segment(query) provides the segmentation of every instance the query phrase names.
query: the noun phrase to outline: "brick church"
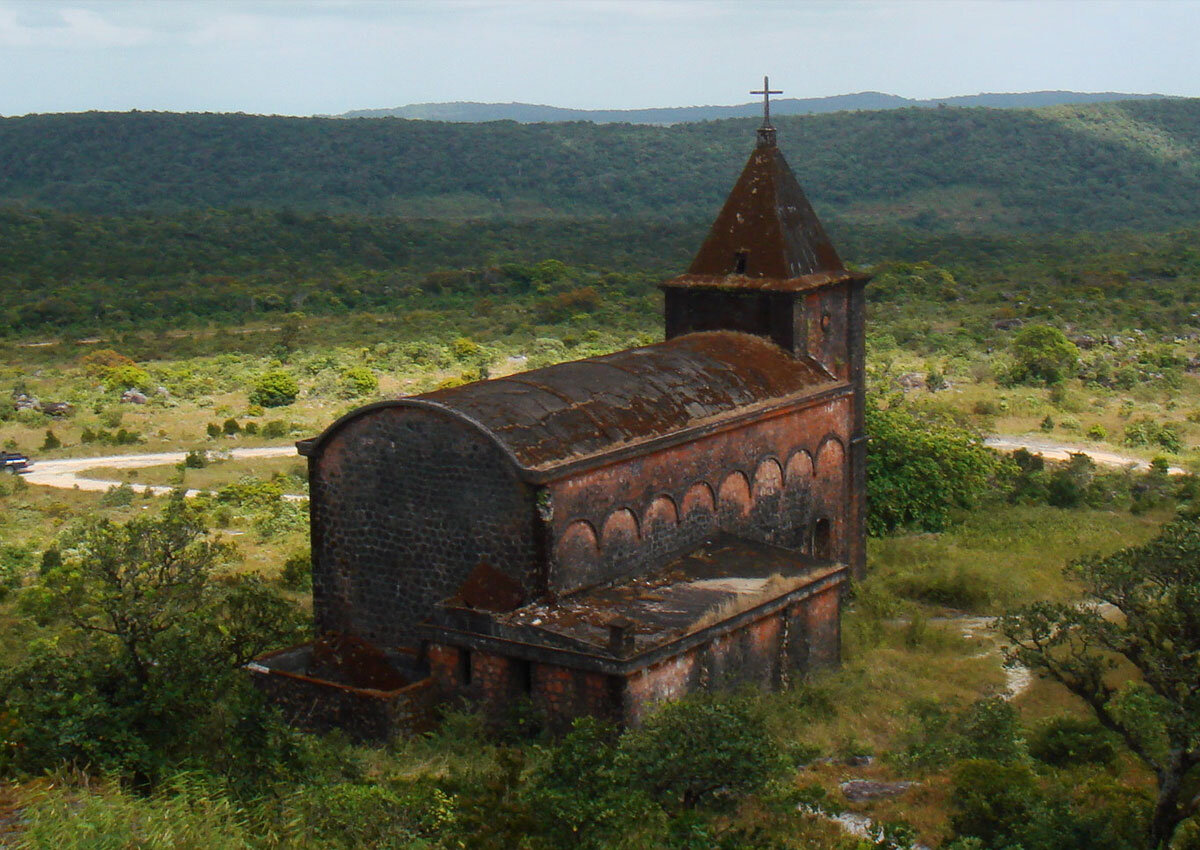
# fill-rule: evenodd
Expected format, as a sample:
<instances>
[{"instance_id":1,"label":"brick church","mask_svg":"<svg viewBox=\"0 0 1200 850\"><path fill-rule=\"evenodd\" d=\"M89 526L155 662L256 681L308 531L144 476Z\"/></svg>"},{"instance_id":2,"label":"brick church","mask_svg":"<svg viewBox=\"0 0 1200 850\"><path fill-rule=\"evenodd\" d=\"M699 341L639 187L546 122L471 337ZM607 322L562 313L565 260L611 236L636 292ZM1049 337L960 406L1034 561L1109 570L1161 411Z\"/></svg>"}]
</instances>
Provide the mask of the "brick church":
<instances>
[{"instance_id":1,"label":"brick church","mask_svg":"<svg viewBox=\"0 0 1200 850\"><path fill-rule=\"evenodd\" d=\"M343 727L364 738L378 738L422 722L436 703L466 698L496 718L525 703L558 727L584 712L634 724L656 703L694 691L744 683L772 688L839 659L841 598L848 578L864 570L864 286L868 277L846 270L778 147L767 111L755 148L686 274L665 281L665 341L656 344L361 407L298 446L309 463L315 642L268 654L249 666L258 685L282 702L298 723L314 728Z\"/></svg>"}]
</instances>

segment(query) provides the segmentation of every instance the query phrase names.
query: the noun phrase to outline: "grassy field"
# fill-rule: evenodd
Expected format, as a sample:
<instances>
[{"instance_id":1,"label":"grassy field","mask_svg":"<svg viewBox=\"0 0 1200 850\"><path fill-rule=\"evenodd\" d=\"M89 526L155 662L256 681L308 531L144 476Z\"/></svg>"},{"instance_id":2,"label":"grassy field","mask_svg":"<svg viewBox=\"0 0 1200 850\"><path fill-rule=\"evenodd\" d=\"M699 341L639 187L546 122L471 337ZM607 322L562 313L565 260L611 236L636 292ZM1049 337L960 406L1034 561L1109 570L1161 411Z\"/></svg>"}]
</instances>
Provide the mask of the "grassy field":
<instances>
[{"instance_id":1,"label":"grassy field","mask_svg":"<svg viewBox=\"0 0 1200 850\"><path fill-rule=\"evenodd\" d=\"M210 459L207 466L200 468L190 468L177 464L172 464L128 469L100 466L84 470L80 475L86 478L160 486L183 487L200 490L217 490L248 476L277 480L282 484L285 493L301 495L306 494L307 466L303 459L290 457L249 459L223 458L217 456Z\"/></svg>"}]
</instances>

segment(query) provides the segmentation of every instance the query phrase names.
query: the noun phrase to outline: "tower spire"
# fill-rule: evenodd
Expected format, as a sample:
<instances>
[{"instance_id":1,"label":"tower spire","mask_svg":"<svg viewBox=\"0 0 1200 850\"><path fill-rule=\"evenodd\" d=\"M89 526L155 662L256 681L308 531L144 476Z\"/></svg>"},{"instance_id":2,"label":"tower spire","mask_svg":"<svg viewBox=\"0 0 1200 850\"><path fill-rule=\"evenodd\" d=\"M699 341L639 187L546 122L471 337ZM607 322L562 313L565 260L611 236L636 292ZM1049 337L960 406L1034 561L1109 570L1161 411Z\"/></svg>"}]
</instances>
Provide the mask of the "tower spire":
<instances>
[{"instance_id":1,"label":"tower spire","mask_svg":"<svg viewBox=\"0 0 1200 850\"><path fill-rule=\"evenodd\" d=\"M774 94L783 94L782 90L770 90L769 85L769 77L764 75L763 89L749 92L753 94L763 94L763 122L757 132L759 147L767 147L774 146L776 141L776 131L770 120L770 112L769 95Z\"/></svg>"}]
</instances>

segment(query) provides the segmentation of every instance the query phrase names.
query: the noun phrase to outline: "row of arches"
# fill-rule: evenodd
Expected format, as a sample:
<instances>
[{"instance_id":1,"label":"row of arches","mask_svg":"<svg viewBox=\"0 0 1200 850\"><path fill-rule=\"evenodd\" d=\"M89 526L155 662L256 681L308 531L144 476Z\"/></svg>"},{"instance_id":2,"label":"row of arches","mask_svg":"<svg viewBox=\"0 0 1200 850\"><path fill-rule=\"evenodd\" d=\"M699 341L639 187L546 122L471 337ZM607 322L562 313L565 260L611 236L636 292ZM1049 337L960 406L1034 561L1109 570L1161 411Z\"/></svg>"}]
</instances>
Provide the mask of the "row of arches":
<instances>
[{"instance_id":1,"label":"row of arches","mask_svg":"<svg viewBox=\"0 0 1200 850\"><path fill-rule=\"evenodd\" d=\"M719 526L731 530L757 526L775 541L828 557L832 547L832 526L827 514L842 502L845 477L845 454L841 442L831 438L821 445L815 465L806 450L795 451L782 466L775 457L762 457L750 478L741 470L728 471L715 487L705 480L692 483L681 493L655 495L639 512L628 506L613 509L597 522L578 517L566 525L555 546L555 559L560 565L574 564L591 574L605 562L653 558L689 542L702 540Z\"/></svg>"}]
</instances>

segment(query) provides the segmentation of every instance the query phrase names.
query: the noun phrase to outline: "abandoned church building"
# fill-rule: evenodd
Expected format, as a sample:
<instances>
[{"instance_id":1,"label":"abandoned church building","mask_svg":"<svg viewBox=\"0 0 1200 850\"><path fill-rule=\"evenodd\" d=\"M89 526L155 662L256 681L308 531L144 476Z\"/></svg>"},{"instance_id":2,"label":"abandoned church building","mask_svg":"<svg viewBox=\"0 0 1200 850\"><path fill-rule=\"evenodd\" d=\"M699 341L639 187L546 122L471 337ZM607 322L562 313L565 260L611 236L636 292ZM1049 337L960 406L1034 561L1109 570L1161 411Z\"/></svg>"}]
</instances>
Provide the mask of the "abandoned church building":
<instances>
[{"instance_id":1,"label":"abandoned church building","mask_svg":"<svg viewBox=\"0 0 1200 850\"><path fill-rule=\"evenodd\" d=\"M420 722L437 702L467 699L498 718L525 700L553 726L585 713L634 724L658 701L739 682L774 687L839 658L841 597L849 577L864 567L864 275L847 271L778 148L768 113L749 160L686 273L665 281L665 342L365 406L298 445L309 464L315 643L270 653L250 665L253 677L302 724L377 738Z\"/></svg>"}]
</instances>

